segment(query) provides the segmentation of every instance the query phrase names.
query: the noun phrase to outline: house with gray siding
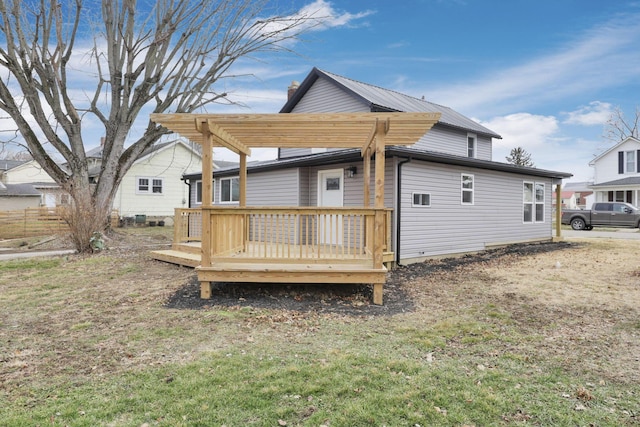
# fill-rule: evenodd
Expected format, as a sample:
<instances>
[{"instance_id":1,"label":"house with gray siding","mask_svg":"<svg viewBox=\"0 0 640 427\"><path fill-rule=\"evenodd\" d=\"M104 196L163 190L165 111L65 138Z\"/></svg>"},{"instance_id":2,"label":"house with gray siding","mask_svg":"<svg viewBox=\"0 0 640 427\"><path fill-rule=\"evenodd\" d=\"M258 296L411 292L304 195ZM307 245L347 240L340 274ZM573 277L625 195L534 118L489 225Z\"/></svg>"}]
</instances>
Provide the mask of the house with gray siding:
<instances>
[{"instance_id":1,"label":"house with gray siding","mask_svg":"<svg viewBox=\"0 0 640 427\"><path fill-rule=\"evenodd\" d=\"M572 174L519 166L492 161L492 140L501 136L448 107L354 80L314 68L291 95L279 113L422 112L441 113L440 120L413 146L389 146L386 150L385 206L391 209L391 246L396 262L402 264L420 261L433 256L478 251L494 246L527 242L548 241L553 238L552 219L552 195L555 187ZM362 191L364 179L371 180L370 189L375 188L373 174L364 177L362 154L359 149L330 149L319 147L310 149L294 148L279 148L277 160L249 163L247 170L247 206L363 206L365 197ZM238 204L238 167L219 168L214 173L214 204ZM201 199L194 184L203 178L196 173L182 177L192 190L189 207L197 207ZM373 191L368 197L373 200Z\"/></svg>"}]
</instances>

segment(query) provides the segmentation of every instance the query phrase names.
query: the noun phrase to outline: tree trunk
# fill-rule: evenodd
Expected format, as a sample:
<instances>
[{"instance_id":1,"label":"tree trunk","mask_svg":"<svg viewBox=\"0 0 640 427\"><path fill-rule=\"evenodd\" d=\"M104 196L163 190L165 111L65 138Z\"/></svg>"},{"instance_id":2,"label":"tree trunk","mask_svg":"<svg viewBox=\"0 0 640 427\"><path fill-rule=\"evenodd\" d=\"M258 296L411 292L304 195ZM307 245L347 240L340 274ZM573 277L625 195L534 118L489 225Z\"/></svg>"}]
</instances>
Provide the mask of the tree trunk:
<instances>
[{"instance_id":1,"label":"tree trunk","mask_svg":"<svg viewBox=\"0 0 640 427\"><path fill-rule=\"evenodd\" d=\"M78 252L85 253L93 251L91 240L95 233L101 233L105 231L109 225L110 209L110 201L102 202L98 202L89 188L78 188L74 186L68 190L72 196L73 202L63 213L63 218L69 225L71 239Z\"/></svg>"}]
</instances>

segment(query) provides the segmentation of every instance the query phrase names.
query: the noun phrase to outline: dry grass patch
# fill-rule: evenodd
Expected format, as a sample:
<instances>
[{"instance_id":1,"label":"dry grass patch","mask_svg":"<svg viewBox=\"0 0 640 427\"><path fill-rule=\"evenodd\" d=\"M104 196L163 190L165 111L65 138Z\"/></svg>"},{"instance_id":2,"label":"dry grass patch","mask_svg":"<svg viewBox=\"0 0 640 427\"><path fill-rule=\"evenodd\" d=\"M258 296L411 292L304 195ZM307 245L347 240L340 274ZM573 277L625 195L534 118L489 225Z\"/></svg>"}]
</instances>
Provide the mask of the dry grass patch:
<instances>
[{"instance_id":1,"label":"dry grass patch","mask_svg":"<svg viewBox=\"0 0 640 427\"><path fill-rule=\"evenodd\" d=\"M483 254L458 261L439 260L407 268L391 275L386 297L395 304L393 313L370 306L362 288L353 287L354 294L324 299L327 292L294 286L260 290L250 300L251 286L239 297L195 305L181 304L182 309L168 308L167 301L192 297L185 291L195 279L193 270L150 260L148 251L170 242L171 229L119 231L108 243L113 248L95 256L0 262L0 415L29 426L51 419L54 425L138 425L142 424L201 425L275 425L281 419L290 425L384 425L522 425L586 425L589 419L600 425L634 425L640 408L638 358L640 351L640 279L634 254L640 253L640 241L602 241L560 246L527 255L507 251ZM344 298L341 310L322 310Z\"/></svg>"}]
</instances>

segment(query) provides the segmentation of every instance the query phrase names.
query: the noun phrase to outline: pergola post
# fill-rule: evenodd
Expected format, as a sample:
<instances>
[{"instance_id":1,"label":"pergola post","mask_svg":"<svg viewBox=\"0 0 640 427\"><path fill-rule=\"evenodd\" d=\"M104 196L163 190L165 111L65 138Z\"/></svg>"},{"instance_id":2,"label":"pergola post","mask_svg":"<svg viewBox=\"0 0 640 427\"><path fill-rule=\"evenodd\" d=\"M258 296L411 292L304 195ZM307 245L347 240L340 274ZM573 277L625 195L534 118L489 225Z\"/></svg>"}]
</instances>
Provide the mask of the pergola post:
<instances>
[{"instance_id":1,"label":"pergola post","mask_svg":"<svg viewBox=\"0 0 640 427\"><path fill-rule=\"evenodd\" d=\"M555 229L556 233L555 240L562 240L561 231L561 225L562 209L561 202L562 198L561 193L561 183L556 184L556 203L555 222L556 220Z\"/></svg>"},{"instance_id":2,"label":"pergola post","mask_svg":"<svg viewBox=\"0 0 640 427\"><path fill-rule=\"evenodd\" d=\"M370 189L371 167L371 148L367 147L363 155L363 177L364 181L363 186L363 204L366 208L370 207Z\"/></svg>"},{"instance_id":3,"label":"pergola post","mask_svg":"<svg viewBox=\"0 0 640 427\"><path fill-rule=\"evenodd\" d=\"M213 206L213 137L209 131L207 123L204 123L202 127L203 138L202 143L202 149L203 151L202 158L202 220L201 255L201 267L207 267L211 266L211 246L212 242L211 235L211 215L208 209ZM200 283L201 290L200 291L202 299L211 299L211 282L204 281Z\"/></svg>"},{"instance_id":4,"label":"pergola post","mask_svg":"<svg viewBox=\"0 0 640 427\"><path fill-rule=\"evenodd\" d=\"M385 176L385 139L389 123L381 120L376 122L375 151L375 208L374 231L373 254L373 269L379 269L383 268L383 250L385 234L384 190ZM382 305L383 299L383 284L374 284L374 289L373 300L374 304Z\"/></svg>"}]
</instances>

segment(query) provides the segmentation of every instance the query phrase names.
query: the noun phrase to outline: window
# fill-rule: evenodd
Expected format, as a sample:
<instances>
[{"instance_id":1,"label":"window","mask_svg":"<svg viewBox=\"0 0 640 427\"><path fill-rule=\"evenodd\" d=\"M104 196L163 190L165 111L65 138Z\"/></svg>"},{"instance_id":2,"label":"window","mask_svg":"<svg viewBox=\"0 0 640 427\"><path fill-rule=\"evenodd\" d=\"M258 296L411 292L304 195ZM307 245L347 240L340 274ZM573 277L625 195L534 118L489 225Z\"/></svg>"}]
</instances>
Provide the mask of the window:
<instances>
[{"instance_id":1,"label":"window","mask_svg":"<svg viewBox=\"0 0 640 427\"><path fill-rule=\"evenodd\" d=\"M545 184L543 183L523 182L523 222L527 223L538 222L544 222L545 208Z\"/></svg>"},{"instance_id":2,"label":"window","mask_svg":"<svg viewBox=\"0 0 640 427\"><path fill-rule=\"evenodd\" d=\"M467 174L461 174L461 204L474 204L474 176Z\"/></svg>"},{"instance_id":3,"label":"window","mask_svg":"<svg viewBox=\"0 0 640 427\"><path fill-rule=\"evenodd\" d=\"M470 158L475 158L476 156L476 146L477 138L475 134L468 134L467 139L467 156Z\"/></svg>"},{"instance_id":4,"label":"window","mask_svg":"<svg viewBox=\"0 0 640 427\"><path fill-rule=\"evenodd\" d=\"M200 180L195 182L195 204L202 204L202 180L201 182Z\"/></svg>"},{"instance_id":5,"label":"window","mask_svg":"<svg viewBox=\"0 0 640 427\"><path fill-rule=\"evenodd\" d=\"M430 207L430 194L428 193L412 193L412 206L415 207Z\"/></svg>"},{"instance_id":6,"label":"window","mask_svg":"<svg viewBox=\"0 0 640 427\"><path fill-rule=\"evenodd\" d=\"M542 183L535 183L535 222L544 222L545 200L545 185Z\"/></svg>"},{"instance_id":7,"label":"window","mask_svg":"<svg viewBox=\"0 0 640 427\"><path fill-rule=\"evenodd\" d=\"M163 192L163 178L159 178L137 177L137 184L136 193L141 194L152 194L161 195Z\"/></svg>"},{"instance_id":8,"label":"window","mask_svg":"<svg viewBox=\"0 0 640 427\"><path fill-rule=\"evenodd\" d=\"M634 151L625 151L625 156L626 160L625 165L625 169L626 173L636 173L636 152Z\"/></svg>"},{"instance_id":9,"label":"window","mask_svg":"<svg viewBox=\"0 0 640 427\"><path fill-rule=\"evenodd\" d=\"M239 201L239 177L234 177L232 178L224 178L220 180L220 203L230 203Z\"/></svg>"}]
</instances>

